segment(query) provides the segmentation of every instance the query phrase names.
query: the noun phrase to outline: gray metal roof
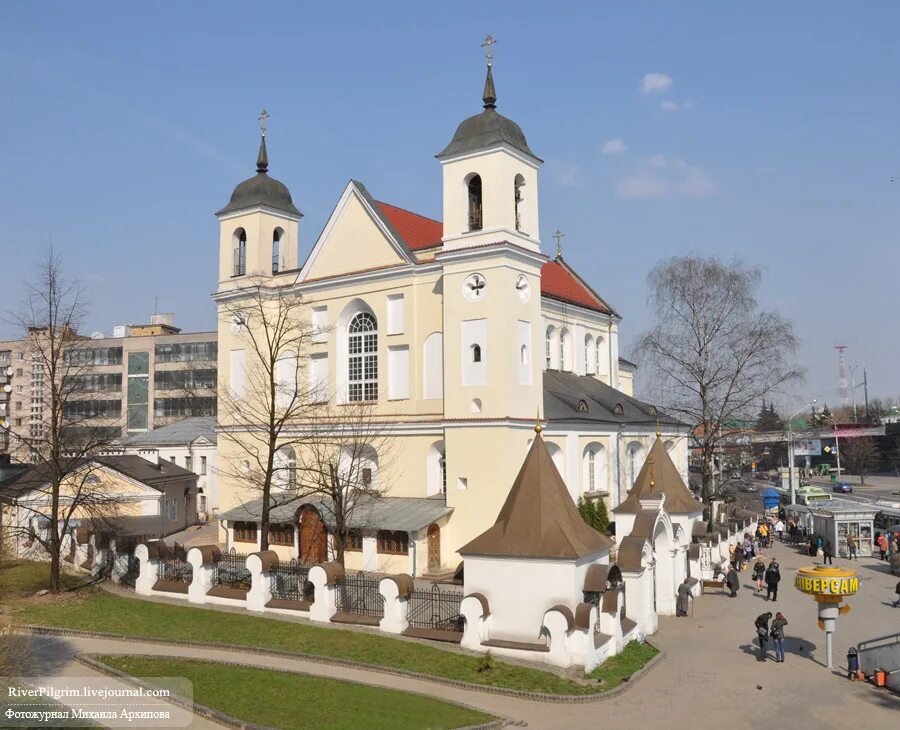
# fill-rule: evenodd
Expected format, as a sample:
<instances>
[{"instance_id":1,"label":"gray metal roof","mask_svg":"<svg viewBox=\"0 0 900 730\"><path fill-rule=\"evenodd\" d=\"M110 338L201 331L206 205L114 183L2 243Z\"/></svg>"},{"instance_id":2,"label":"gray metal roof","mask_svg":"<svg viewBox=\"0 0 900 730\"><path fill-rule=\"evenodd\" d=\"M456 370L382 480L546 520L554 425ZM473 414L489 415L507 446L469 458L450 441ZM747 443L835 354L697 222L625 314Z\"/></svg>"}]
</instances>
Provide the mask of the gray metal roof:
<instances>
[{"instance_id":1,"label":"gray metal roof","mask_svg":"<svg viewBox=\"0 0 900 730\"><path fill-rule=\"evenodd\" d=\"M869 513L874 516L879 510L877 506L845 499L830 499L832 500L824 501L811 507L813 513L825 512L836 513L844 513L857 512Z\"/></svg>"},{"instance_id":2,"label":"gray metal roof","mask_svg":"<svg viewBox=\"0 0 900 730\"><path fill-rule=\"evenodd\" d=\"M653 406L626 395L591 376L581 376L570 372L555 370L546 370L543 374L543 388L545 416L549 422L616 423L652 425L657 424L657 415ZM658 423L671 426L686 426L676 418L659 410ZM579 404L583 400L588 411L579 410ZM615 413L617 404L622 406L622 414Z\"/></svg>"},{"instance_id":3,"label":"gray metal roof","mask_svg":"<svg viewBox=\"0 0 900 730\"><path fill-rule=\"evenodd\" d=\"M355 505L348 522L349 529L376 529L414 531L422 529L453 511L442 496L423 498L401 497L383 497L379 499L368 499ZM271 496L270 522L293 522L297 511L301 506L310 506L316 509L328 527L335 528L332 503L315 497L309 498L293 497L281 494ZM219 520L236 521L258 521L261 515L262 499L256 499L219 514Z\"/></svg>"},{"instance_id":4,"label":"gray metal roof","mask_svg":"<svg viewBox=\"0 0 900 730\"><path fill-rule=\"evenodd\" d=\"M217 216L244 209L263 205L298 216L303 216L293 203L291 195L286 185L268 176L268 163L265 137L262 137L257 163L257 174L250 178L240 183L235 187L228 204L216 213Z\"/></svg>"},{"instance_id":5,"label":"gray metal roof","mask_svg":"<svg viewBox=\"0 0 900 730\"><path fill-rule=\"evenodd\" d=\"M489 65L483 95L484 111L465 120L458 127L450 143L436 157L441 158L490 148L503 143L515 148L540 161L528 146L524 133L517 123L497 113L495 109L496 96L491 69Z\"/></svg>"},{"instance_id":6,"label":"gray metal roof","mask_svg":"<svg viewBox=\"0 0 900 730\"><path fill-rule=\"evenodd\" d=\"M121 443L127 446L170 446L187 445L194 442L200 438L204 438L213 444L217 442L216 425L216 417L190 417L174 423L123 439Z\"/></svg>"}]
</instances>

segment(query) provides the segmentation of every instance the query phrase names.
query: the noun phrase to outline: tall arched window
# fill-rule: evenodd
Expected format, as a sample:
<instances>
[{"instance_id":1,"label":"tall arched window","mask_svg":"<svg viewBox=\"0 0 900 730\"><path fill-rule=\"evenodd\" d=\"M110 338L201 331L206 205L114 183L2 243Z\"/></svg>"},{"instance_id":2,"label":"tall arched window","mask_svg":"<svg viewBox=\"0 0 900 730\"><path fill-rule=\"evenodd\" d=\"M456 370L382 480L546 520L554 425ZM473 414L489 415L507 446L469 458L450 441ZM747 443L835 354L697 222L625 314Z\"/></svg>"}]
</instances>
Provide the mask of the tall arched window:
<instances>
[{"instance_id":1,"label":"tall arched window","mask_svg":"<svg viewBox=\"0 0 900 730\"><path fill-rule=\"evenodd\" d=\"M585 374L592 374L595 372L596 352L593 338L589 333L585 337L583 354L584 362L583 362Z\"/></svg>"},{"instance_id":2,"label":"tall arched window","mask_svg":"<svg viewBox=\"0 0 900 730\"><path fill-rule=\"evenodd\" d=\"M599 443L591 443L585 449L583 457L583 477L584 491L593 492L607 490L607 479L608 475L606 453L604 446Z\"/></svg>"},{"instance_id":3,"label":"tall arched window","mask_svg":"<svg viewBox=\"0 0 900 730\"><path fill-rule=\"evenodd\" d=\"M246 233L243 228L238 228L233 235L233 276L242 276L246 274L246 248L247 238Z\"/></svg>"},{"instance_id":4,"label":"tall arched window","mask_svg":"<svg viewBox=\"0 0 900 730\"><path fill-rule=\"evenodd\" d=\"M353 401L372 401L378 399L377 321L370 312L361 312L354 317L348 328L348 400Z\"/></svg>"},{"instance_id":5,"label":"tall arched window","mask_svg":"<svg viewBox=\"0 0 900 730\"><path fill-rule=\"evenodd\" d=\"M443 493L446 493L446 467L445 448L443 440L432 443L426 454L426 481L427 495L431 496Z\"/></svg>"},{"instance_id":6,"label":"tall arched window","mask_svg":"<svg viewBox=\"0 0 900 730\"><path fill-rule=\"evenodd\" d=\"M472 174L467 180L468 208L468 230L473 231L482 230L482 182L481 177L477 174Z\"/></svg>"},{"instance_id":7,"label":"tall arched window","mask_svg":"<svg viewBox=\"0 0 900 730\"><path fill-rule=\"evenodd\" d=\"M274 459L274 485L276 489L292 489L296 487L296 457L294 449L290 446L282 446L275 452Z\"/></svg>"},{"instance_id":8,"label":"tall arched window","mask_svg":"<svg viewBox=\"0 0 900 730\"><path fill-rule=\"evenodd\" d=\"M277 274L281 269L281 259L280 254L281 242L283 235L282 229L276 228L273 234L272 257L272 273Z\"/></svg>"},{"instance_id":9,"label":"tall arched window","mask_svg":"<svg viewBox=\"0 0 900 730\"><path fill-rule=\"evenodd\" d=\"M559 369L559 347L558 334L556 329L553 325L547 327L545 343L545 361L546 369Z\"/></svg>"},{"instance_id":10,"label":"tall arched window","mask_svg":"<svg viewBox=\"0 0 900 730\"><path fill-rule=\"evenodd\" d=\"M644 446L639 442L630 442L627 448L626 455L626 479L627 481L626 488L629 492L633 487L644 461Z\"/></svg>"},{"instance_id":11,"label":"tall arched window","mask_svg":"<svg viewBox=\"0 0 900 730\"><path fill-rule=\"evenodd\" d=\"M481 346L477 344L473 344L471 347L471 361L474 363L480 363L482 359L482 355Z\"/></svg>"},{"instance_id":12,"label":"tall arched window","mask_svg":"<svg viewBox=\"0 0 900 730\"><path fill-rule=\"evenodd\" d=\"M525 201L523 189L525 185L524 177L520 174L516 174L514 181L515 224L515 229L522 232L525 228Z\"/></svg>"},{"instance_id":13,"label":"tall arched window","mask_svg":"<svg viewBox=\"0 0 900 730\"><path fill-rule=\"evenodd\" d=\"M568 371L572 370L571 363L571 337L568 329L563 328L560 332L559 355L559 369Z\"/></svg>"},{"instance_id":14,"label":"tall arched window","mask_svg":"<svg viewBox=\"0 0 900 730\"><path fill-rule=\"evenodd\" d=\"M606 348L606 342L604 338L598 335L596 339L596 374L601 376L608 375L608 358Z\"/></svg>"}]
</instances>

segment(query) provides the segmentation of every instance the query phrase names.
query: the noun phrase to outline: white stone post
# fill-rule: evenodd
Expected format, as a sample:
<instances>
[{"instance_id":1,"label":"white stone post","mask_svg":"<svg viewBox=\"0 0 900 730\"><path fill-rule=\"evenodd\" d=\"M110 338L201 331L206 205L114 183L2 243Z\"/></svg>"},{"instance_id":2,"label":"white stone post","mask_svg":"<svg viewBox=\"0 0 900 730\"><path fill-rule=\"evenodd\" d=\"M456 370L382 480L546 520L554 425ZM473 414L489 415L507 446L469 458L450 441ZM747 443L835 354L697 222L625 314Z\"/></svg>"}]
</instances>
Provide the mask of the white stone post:
<instances>
[{"instance_id":1,"label":"white stone post","mask_svg":"<svg viewBox=\"0 0 900 730\"><path fill-rule=\"evenodd\" d=\"M409 624L407 619L408 605L408 598L413 589L414 585L412 577L407 574L397 574L382 579L379 584L379 590L384 599L384 614L379 623L379 629L387 633L400 634L407 629Z\"/></svg>"},{"instance_id":2,"label":"white stone post","mask_svg":"<svg viewBox=\"0 0 900 730\"><path fill-rule=\"evenodd\" d=\"M220 551L217 546L207 545L191 548L187 554L187 561L192 565L192 579L188 589L188 599L190 603L203 604L207 602L206 596L212 585L213 573L215 569L215 560Z\"/></svg>"},{"instance_id":3,"label":"white stone post","mask_svg":"<svg viewBox=\"0 0 900 730\"><path fill-rule=\"evenodd\" d=\"M309 616L310 620L321 622L330 622L332 617L336 612L336 595L337 591L336 584L344 575L343 566L336 562L331 562L313 566L309 572L309 581L314 585L314 601L310 607Z\"/></svg>"},{"instance_id":4,"label":"white stone post","mask_svg":"<svg viewBox=\"0 0 900 730\"><path fill-rule=\"evenodd\" d=\"M574 629L574 621L570 610L567 616L560 608L566 607L554 607L546 612L543 619L543 625L550 635L550 646L546 658L546 662L555 666L566 668L572 665L572 658L569 646L569 632Z\"/></svg>"},{"instance_id":5,"label":"white stone post","mask_svg":"<svg viewBox=\"0 0 900 730\"><path fill-rule=\"evenodd\" d=\"M476 651L482 651L482 642L490 637L487 622L490 614L487 600L483 594L474 593L464 597L461 602L460 611L465 620L464 632L460 645L464 648Z\"/></svg>"},{"instance_id":6,"label":"white stone post","mask_svg":"<svg viewBox=\"0 0 900 730\"><path fill-rule=\"evenodd\" d=\"M277 554L272 550L250 554L246 560L246 566L251 576L251 587L246 597L246 606L248 610L258 612L266 611L266 604L272 599L271 582L271 570L279 565Z\"/></svg>"},{"instance_id":7,"label":"white stone post","mask_svg":"<svg viewBox=\"0 0 900 730\"><path fill-rule=\"evenodd\" d=\"M139 560L139 573L135 583L135 594L148 596L152 594L153 585L156 584L159 561L158 547L156 543L142 543L135 548L135 555Z\"/></svg>"}]
</instances>

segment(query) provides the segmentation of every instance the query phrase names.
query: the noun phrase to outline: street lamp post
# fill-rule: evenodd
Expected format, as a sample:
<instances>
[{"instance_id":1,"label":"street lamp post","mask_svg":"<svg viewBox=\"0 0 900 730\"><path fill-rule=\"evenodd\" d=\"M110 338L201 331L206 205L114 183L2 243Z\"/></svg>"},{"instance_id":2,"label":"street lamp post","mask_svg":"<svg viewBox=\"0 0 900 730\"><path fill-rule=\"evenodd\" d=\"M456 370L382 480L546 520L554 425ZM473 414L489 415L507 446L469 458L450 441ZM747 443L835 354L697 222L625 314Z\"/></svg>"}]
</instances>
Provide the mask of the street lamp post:
<instances>
[{"instance_id":1,"label":"street lamp post","mask_svg":"<svg viewBox=\"0 0 900 730\"><path fill-rule=\"evenodd\" d=\"M792 427L792 422L793 418L809 409L818 401L814 398L810 403L793 414L788 419L788 445L789 465L788 463L789 475L790 503L795 505L796 501L796 490L793 477L794 473L794 447Z\"/></svg>"}]
</instances>

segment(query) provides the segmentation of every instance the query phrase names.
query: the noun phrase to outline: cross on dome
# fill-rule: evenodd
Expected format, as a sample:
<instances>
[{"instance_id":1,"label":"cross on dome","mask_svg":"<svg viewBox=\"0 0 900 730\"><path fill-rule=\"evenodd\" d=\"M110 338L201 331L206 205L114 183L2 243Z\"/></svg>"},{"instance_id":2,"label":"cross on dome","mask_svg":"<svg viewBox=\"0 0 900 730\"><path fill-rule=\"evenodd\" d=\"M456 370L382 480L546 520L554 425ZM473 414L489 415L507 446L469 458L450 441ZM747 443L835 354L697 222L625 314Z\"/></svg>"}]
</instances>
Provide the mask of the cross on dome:
<instances>
[{"instance_id":1,"label":"cross on dome","mask_svg":"<svg viewBox=\"0 0 900 730\"><path fill-rule=\"evenodd\" d=\"M553 235L556 240L556 258L559 259L562 257L562 246L561 239L566 236L558 228Z\"/></svg>"},{"instance_id":2,"label":"cross on dome","mask_svg":"<svg viewBox=\"0 0 900 730\"><path fill-rule=\"evenodd\" d=\"M266 132L266 125L267 119L271 116L264 107L261 113L258 118L261 123L261 136L265 138Z\"/></svg>"},{"instance_id":3,"label":"cross on dome","mask_svg":"<svg viewBox=\"0 0 900 730\"><path fill-rule=\"evenodd\" d=\"M492 61L493 57L492 50L492 45L497 42L489 33L480 47L487 47L487 55L486 53L487 63L488 67L492 66Z\"/></svg>"}]
</instances>

